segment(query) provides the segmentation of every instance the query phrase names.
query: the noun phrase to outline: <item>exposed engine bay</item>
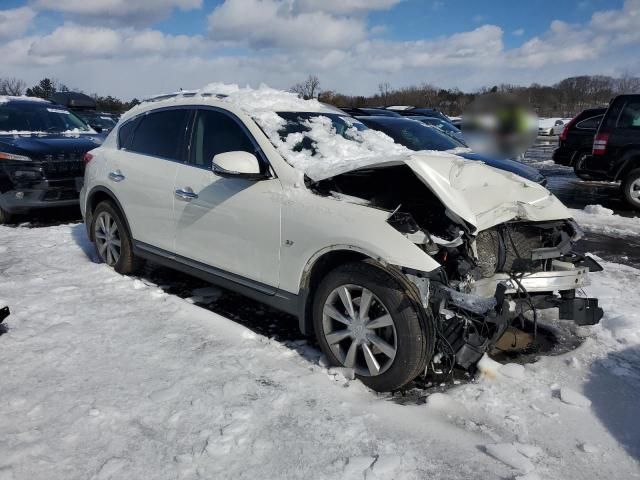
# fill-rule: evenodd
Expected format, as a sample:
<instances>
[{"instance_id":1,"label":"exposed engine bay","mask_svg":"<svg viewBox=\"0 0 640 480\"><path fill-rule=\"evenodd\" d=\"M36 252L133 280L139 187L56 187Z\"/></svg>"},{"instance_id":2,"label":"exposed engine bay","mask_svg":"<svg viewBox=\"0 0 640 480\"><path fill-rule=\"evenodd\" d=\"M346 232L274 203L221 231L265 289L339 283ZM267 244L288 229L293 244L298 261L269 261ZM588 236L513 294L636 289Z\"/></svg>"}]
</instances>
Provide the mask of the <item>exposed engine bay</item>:
<instances>
[{"instance_id":1,"label":"exposed engine bay","mask_svg":"<svg viewBox=\"0 0 640 480\"><path fill-rule=\"evenodd\" d=\"M510 325L528 316L536 326L538 309L557 308L560 320L572 320L579 325L597 324L604 314L596 299L577 297L575 292L585 283L588 272L603 270L593 259L573 253L572 246L583 234L571 218L542 221L534 221L516 217L480 231L446 207L443 203L407 165L396 165L383 168L362 169L346 173L309 185L319 195L333 196L389 211L388 223L440 264L441 268L427 273L402 269L420 293L423 307L433 315L437 333L436 350L430 366L435 371L451 370L456 365L469 370L498 341Z\"/></svg>"}]
</instances>

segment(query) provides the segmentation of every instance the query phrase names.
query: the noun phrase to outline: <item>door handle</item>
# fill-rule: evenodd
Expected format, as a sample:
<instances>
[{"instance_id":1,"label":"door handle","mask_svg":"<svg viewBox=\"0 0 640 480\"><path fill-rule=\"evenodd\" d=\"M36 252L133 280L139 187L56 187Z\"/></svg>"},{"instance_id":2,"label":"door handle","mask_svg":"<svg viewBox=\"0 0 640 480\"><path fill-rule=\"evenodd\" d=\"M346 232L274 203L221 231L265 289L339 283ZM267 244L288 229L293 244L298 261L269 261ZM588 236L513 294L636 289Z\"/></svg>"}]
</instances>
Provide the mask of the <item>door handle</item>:
<instances>
[{"instance_id":1,"label":"door handle","mask_svg":"<svg viewBox=\"0 0 640 480\"><path fill-rule=\"evenodd\" d=\"M190 201L190 200L198 198L198 194L197 194L189 187L185 187L180 189L175 190L175 196L179 199L186 201Z\"/></svg>"},{"instance_id":2,"label":"door handle","mask_svg":"<svg viewBox=\"0 0 640 480\"><path fill-rule=\"evenodd\" d=\"M108 174L109 179L110 179L115 182L119 182L123 181L126 177L122 174L120 170L115 170L117 171L113 171Z\"/></svg>"}]
</instances>

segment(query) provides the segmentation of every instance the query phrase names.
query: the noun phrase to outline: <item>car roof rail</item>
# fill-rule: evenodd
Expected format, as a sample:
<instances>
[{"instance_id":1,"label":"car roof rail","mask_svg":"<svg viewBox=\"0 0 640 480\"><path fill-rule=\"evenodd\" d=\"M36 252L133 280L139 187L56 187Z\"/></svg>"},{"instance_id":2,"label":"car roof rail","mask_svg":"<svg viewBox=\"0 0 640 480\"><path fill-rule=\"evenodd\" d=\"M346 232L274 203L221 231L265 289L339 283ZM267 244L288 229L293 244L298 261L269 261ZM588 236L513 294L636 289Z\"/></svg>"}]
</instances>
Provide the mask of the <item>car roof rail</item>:
<instances>
[{"instance_id":1,"label":"car roof rail","mask_svg":"<svg viewBox=\"0 0 640 480\"><path fill-rule=\"evenodd\" d=\"M183 90L181 91L168 93L151 96L143 99L141 103L145 103L156 102L165 100L173 98L192 98L198 96L206 98L214 97L218 99L222 99L228 97L228 95L220 93L210 92L201 92L198 90Z\"/></svg>"}]
</instances>

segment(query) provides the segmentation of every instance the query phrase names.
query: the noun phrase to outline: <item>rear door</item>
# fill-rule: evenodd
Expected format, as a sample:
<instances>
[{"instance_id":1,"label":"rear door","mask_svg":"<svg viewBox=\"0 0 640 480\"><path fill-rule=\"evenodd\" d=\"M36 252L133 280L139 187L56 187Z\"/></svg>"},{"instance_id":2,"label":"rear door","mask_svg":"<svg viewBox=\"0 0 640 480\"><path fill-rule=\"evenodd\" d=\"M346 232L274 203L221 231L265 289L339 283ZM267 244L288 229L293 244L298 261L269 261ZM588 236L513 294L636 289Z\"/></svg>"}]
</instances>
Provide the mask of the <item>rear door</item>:
<instances>
[{"instance_id":1,"label":"rear door","mask_svg":"<svg viewBox=\"0 0 640 480\"><path fill-rule=\"evenodd\" d=\"M612 166L616 171L620 163L625 160L624 155L630 148L640 148L640 95L626 97L624 103L621 107L620 113L617 118L615 128L611 131L607 146L608 150L608 155L612 155Z\"/></svg>"},{"instance_id":2,"label":"rear door","mask_svg":"<svg viewBox=\"0 0 640 480\"><path fill-rule=\"evenodd\" d=\"M109 185L121 203L128 221L133 237L137 241L168 251L173 251L174 231L173 213L174 201L174 182L178 164L186 159L186 131L191 110L184 108L159 109L143 115L122 126L119 131L119 147L110 164Z\"/></svg>"},{"instance_id":3,"label":"rear door","mask_svg":"<svg viewBox=\"0 0 640 480\"><path fill-rule=\"evenodd\" d=\"M176 229L175 250L179 255L214 268L217 274L262 290L266 293L274 293L279 281L282 187L280 181L270 172L255 140L239 120L224 110L204 107L197 109L190 142L189 163L178 165L174 187L176 191L191 192L191 198L175 197L175 217ZM265 178L257 180L229 176L223 177L214 174L211 168L213 156L230 151L245 151L255 154L263 163Z\"/></svg>"}]
</instances>

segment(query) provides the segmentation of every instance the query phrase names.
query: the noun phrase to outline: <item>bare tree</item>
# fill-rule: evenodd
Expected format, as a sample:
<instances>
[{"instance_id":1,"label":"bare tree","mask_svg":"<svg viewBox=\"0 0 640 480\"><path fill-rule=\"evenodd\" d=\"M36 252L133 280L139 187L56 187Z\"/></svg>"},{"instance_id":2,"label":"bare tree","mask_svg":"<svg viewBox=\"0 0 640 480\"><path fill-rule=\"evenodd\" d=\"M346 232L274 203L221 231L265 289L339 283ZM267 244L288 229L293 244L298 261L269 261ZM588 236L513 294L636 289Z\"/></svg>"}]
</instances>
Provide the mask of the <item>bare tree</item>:
<instances>
[{"instance_id":1,"label":"bare tree","mask_svg":"<svg viewBox=\"0 0 640 480\"><path fill-rule=\"evenodd\" d=\"M26 82L20 79L14 78L7 78L5 79L0 79L0 94L5 95L18 96L23 94L25 90L26 86Z\"/></svg>"},{"instance_id":2,"label":"bare tree","mask_svg":"<svg viewBox=\"0 0 640 480\"><path fill-rule=\"evenodd\" d=\"M300 83L295 84L290 90L291 92L296 93L305 99L311 99L315 98L319 95L320 91L320 81L317 76L313 75L309 75L305 81Z\"/></svg>"}]
</instances>

